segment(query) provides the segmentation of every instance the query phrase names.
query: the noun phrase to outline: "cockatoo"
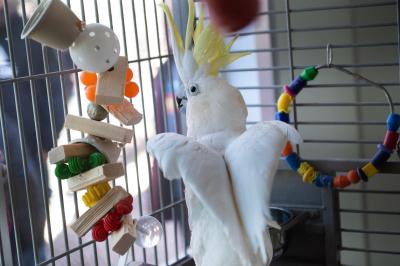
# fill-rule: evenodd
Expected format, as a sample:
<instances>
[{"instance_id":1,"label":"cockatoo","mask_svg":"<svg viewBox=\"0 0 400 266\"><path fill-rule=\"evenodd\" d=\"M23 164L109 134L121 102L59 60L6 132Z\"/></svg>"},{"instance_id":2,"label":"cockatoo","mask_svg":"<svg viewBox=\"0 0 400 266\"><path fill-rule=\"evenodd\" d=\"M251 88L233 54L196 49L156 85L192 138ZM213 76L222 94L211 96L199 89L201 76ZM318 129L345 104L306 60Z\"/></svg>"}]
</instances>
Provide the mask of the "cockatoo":
<instances>
[{"instance_id":1,"label":"cockatoo","mask_svg":"<svg viewBox=\"0 0 400 266\"><path fill-rule=\"evenodd\" d=\"M205 27L202 7L197 26L194 30L194 0L189 0L189 10L186 34L184 44L169 8L165 5L161 5L167 16L171 30L173 52L179 75L184 86L187 100L186 112L187 122L187 136L174 133L159 134L149 139L147 145L147 150L157 161L165 177L170 180L183 178L185 186L185 195L188 211L191 234L190 252L198 266L254 266L269 265L273 252L267 225L274 224L269 213L269 202L272 185L281 153L288 140L294 143L301 143L301 137L295 129L284 123L276 121L258 123L246 130L247 109L244 100L239 91L218 75L220 69L246 54L242 53L230 53L230 49L236 38L225 45L223 37L211 24Z\"/></svg>"}]
</instances>

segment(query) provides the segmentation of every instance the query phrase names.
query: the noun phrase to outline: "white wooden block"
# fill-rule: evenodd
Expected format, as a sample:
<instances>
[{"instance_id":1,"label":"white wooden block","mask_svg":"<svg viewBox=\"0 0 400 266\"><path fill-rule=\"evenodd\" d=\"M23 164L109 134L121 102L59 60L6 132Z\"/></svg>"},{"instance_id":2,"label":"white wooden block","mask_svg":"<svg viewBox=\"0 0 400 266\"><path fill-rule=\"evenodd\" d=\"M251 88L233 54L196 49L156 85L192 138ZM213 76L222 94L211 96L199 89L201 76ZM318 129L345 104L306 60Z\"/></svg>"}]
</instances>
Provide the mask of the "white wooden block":
<instances>
[{"instance_id":1,"label":"white wooden block","mask_svg":"<svg viewBox=\"0 0 400 266\"><path fill-rule=\"evenodd\" d=\"M104 108L122 123L122 124L127 125L134 125L138 123L142 120L142 114L137 111L134 107L133 104L128 101L128 100L124 99L122 104L103 105Z\"/></svg>"},{"instance_id":2,"label":"white wooden block","mask_svg":"<svg viewBox=\"0 0 400 266\"><path fill-rule=\"evenodd\" d=\"M77 139L72 141L72 143L85 143L92 146L104 155L109 163L112 163L117 161L121 152L121 148L115 143L107 139L96 137L97 136L88 135L88 136L82 139Z\"/></svg>"},{"instance_id":3,"label":"white wooden block","mask_svg":"<svg viewBox=\"0 0 400 266\"><path fill-rule=\"evenodd\" d=\"M75 130L87 133L96 136L116 141L122 143L126 144L131 142L133 135L133 131L129 129L124 128L101 122L92 120L85 118L77 116L71 115L67 115L65 118L64 127Z\"/></svg>"},{"instance_id":4,"label":"white wooden block","mask_svg":"<svg viewBox=\"0 0 400 266\"><path fill-rule=\"evenodd\" d=\"M136 221L133 220L130 214L123 216L122 226L119 230L112 233L111 238L111 242L112 250L118 254L120 255L124 255L129 249L133 244L136 238L136 234L135 227Z\"/></svg>"},{"instance_id":5,"label":"white wooden block","mask_svg":"<svg viewBox=\"0 0 400 266\"><path fill-rule=\"evenodd\" d=\"M66 162L69 158L77 156L82 157L86 157L90 155L92 153L96 151L96 149L91 145L84 143L73 143L71 144L61 145L50 150L48 154L49 160L51 164L56 164L62 162Z\"/></svg>"},{"instance_id":6,"label":"white wooden block","mask_svg":"<svg viewBox=\"0 0 400 266\"><path fill-rule=\"evenodd\" d=\"M70 191L77 191L82 190L88 187L88 186L110 181L124 175L124 168L122 163L110 163L108 164L104 164L100 166L96 167L85 172L75 176L67 179L68 186Z\"/></svg>"},{"instance_id":7,"label":"white wooden block","mask_svg":"<svg viewBox=\"0 0 400 266\"><path fill-rule=\"evenodd\" d=\"M121 104L124 98L125 87L126 83L126 75L128 67L128 61L127 57L120 56L118 60L114 66L112 70L103 72L99 74L98 82L97 82L95 102L98 104Z\"/></svg>"},{"instance_id":8,"label":"white wooden block","mask_svg":"<svg viewBox=\"0 0 400 266\"><path fill-rule=\"evenodd\" d=\"M91 229L95 223L105 216L119 201L129 195L122 187L118 186L113 188L101 199L91 208L78 218L70 227L80 238L87 233Z\"/></svg>"}]
</instances>

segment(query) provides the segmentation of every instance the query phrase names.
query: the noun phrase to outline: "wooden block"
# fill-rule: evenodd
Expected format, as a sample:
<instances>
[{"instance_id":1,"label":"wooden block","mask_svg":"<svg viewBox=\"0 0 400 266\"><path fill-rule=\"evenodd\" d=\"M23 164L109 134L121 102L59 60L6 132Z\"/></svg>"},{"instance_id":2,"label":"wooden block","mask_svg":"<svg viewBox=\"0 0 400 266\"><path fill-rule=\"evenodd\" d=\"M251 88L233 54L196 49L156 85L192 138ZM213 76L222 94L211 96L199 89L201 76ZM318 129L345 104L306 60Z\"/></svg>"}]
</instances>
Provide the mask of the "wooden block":
<instances>
[{"instance_id":1,"label":"wooden block","mask_svg":"<svg viewBox=\"0 0 400 266\"><path fill-rule=\"evenodd\" d=\"M97 121L92 120L85 118L72 115L67 115L64 123L64 127L71 129L76 130L90 134L96 136L112 140L122 143L126 144L131 142L133 135L132 130L128 129Z\"/></svg>"},{"instance_id":2,"label":"wooden block","mask_svg":"<svg viewBox=\"0 0 400 266\"><path fill-rule=\"evenodd\" d=\"M124 255L129 249L133 244L136 238L136 234L135 227L136 221L133 220L131 215L129 214L123 217L123 221L121 228L117 231L113 232L111 236L111 242L112 250L118 254L120 255Z\"/></svg>"},{"instance_id":3,"label":"wooden block","mask_svg":"<svg viewBox=\"0 0 400 266\"><path fill-rule=\"evenodd\" d=\"M50 150L49 155L48 153L50 163L53 164L62 163L60 162L65 162L70 158L76 156L82 157L86 157L90 155L92 153L96 151L96 149L91 145L84 143L71 143L73 144L68 144L59 146Z\"/></svg>"},{"instance_id":4,"label":"wooden block","mask_svg":"<svg viewBox=\"0 0 400 266\"><path fill-rule=\"evenodd\" d=\"M140 114L128 100L124 99L122 104L103 105L104 108L122 123L122 124L127 125L133 125L139 123L142 119L142 114Z\"/></svg>"},{"instance_id":5,"label":"wooden block","mask_svg":"<svg viewBox=\"0 0 400 266\"><path fill-rule=\"evenodd\" d=\"M107 139L105 139L90 135L88 135L88 136L82 139L77 139L72 141L72 143L85 143L92 146L100 152L106 157L108 163L112 163L117 161L121 152L121 148L115 143Z\"/></svg>"},{"instance_id":6,"label":"wooden block","mask_svg":"<svg viewBox=\"0 0 400 266\"><path fill-rule=\"evenodd\" d=\"M91 208L78 218L70 227L80 238L87 233L91 229L95 223L105 216L119 201L129 195L122 187L118 186L113 188L100 200Z\"/></svg>"},{"instance_id":7,"label":"wooden block","mask_svg":"<svg viewBox=\"0 0 400 266\"><path fill-rule=\"evenodd\" d=\"M70 191L78 191L87 188L88 186L110 181L124 175L124 168L122 163L111 163L107 164L104 164L85 172L70 178L67 180L68 186Z\"/></svg>"},{"instance_id":8,"label":"wooden block","mask_svg":"<svg viewBox=\"0 0 400 266\"><path fill-rule=\"evenodd\" d=\"M99 74L96 90L96 95L95 102L98 104L120 104L123 102L126 82L126 75L128 67L128 62L127 57L120 56L118 60L111 71L107 71Z\"/></svg>"}]
</instances>

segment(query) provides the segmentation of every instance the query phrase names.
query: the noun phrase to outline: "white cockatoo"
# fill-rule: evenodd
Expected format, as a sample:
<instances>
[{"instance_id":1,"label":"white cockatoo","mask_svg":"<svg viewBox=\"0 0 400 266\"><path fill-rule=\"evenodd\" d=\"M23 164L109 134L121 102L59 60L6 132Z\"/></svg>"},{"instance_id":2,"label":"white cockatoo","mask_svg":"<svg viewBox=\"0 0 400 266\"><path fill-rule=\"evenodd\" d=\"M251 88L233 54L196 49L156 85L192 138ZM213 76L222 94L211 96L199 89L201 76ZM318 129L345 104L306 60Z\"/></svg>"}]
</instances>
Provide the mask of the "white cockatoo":
<instances>
[{"instance_id":1,"label":"white cockatoo","mask_svg":"<svg viewBox=\"0 0 400 266\"><path fill-rule=\"evenodd\" d=\"M179 75L183 83L187 100L187 136L174 133L165 133L154 136L147 142L147 150L157 161L166 178L170 180L182 178L185 185L185 195L189 213L189 223L191 230L190 252L198 266L255 266L268 265L272 259L273 251L268 231L268 225L274 224L269 214L269 200L273 181L278 165L281 152L288 140L295 144L301 142L301 138L295 129L284 123L277 121L261 122L246 130L247 109L243 98L239 91L218 75L220 69L246 54L242 53L230 54L230 49L234 42L235 38L226 45L222 36L212 25L204 26L204 16L201 8L198 24L194 30L194 0L189 0L189 10L187 28L184 44L170 11L166 5L162 5L171 27L173 52Z\"/></svg>"}]
</instances>

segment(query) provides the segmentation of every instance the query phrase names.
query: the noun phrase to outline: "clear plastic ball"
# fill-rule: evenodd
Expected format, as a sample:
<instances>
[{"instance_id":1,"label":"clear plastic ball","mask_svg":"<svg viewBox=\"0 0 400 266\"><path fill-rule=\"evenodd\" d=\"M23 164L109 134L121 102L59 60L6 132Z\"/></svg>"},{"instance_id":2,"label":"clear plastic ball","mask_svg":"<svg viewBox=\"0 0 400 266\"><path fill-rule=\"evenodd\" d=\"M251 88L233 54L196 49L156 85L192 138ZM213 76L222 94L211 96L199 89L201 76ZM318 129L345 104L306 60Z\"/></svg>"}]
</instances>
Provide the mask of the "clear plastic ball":
<instances>
[{"instance_id":1,"label":"clear plastic ball","mask_svg":"<svg viewBox=\"0 0 400 266\"><path fill-rule=\"evenodd\" d=\"M163 229L161 223L155 218L151 216L143 216L138 219L138 220L136 224L136 229L137 237L135 243L139 246L143 248L150 248L156 246L159 242L163 234Z\"/></svg>"},{"instance_id":2,"label":"clear plastic ball","mask_svg":"<svg viewBox=\"0 0 400 266\"><path fill-rule=\"evenodd\" d=\"M72 60L78 67L86 71L99 73L107 71L114 66L118 59L120 51L120 46L118 38L114 32L109 28L101 24L94 23L92 24L88 24L73 43L69 49Z\"/></svg>"}]
</instances>

